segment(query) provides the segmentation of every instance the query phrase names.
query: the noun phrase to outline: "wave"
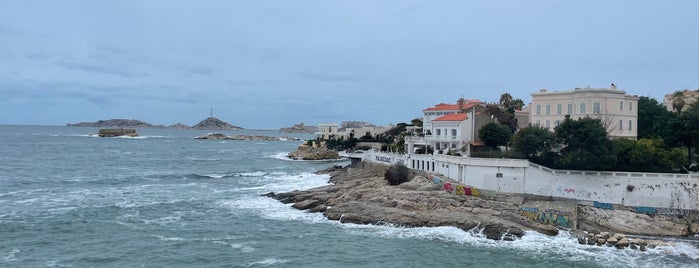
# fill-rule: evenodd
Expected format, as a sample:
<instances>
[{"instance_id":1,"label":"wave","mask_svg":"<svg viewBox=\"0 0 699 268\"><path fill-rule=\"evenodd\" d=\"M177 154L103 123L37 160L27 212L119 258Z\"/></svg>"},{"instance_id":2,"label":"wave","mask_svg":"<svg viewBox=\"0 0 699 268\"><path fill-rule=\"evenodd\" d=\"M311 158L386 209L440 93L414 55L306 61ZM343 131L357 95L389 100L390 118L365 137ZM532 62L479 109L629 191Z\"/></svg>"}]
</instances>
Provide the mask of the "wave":
<instances>
[{"instance_id":1,"label":"wave","mask_svg":"<svg viewBox=\"0 0 699 268\"><path fill-rule=\"evenodd\" d=\"M289 261L284 260L276 259L278 258L270 257L272 258L267 258L262 260L248 263L244 265L245 267L258 266L260 265L265 266L277 266L280 264L282 264L287 262Z\"/></svg>"},{"instance_id":2,"label":"wave","mask_svg":"<svg viewBox=\"0 0 699 268\"><path fill-rule=\"evenodd\" d=\"M289 152L278 152L268 155L263 156L267 158L272 158L286 161L303 162L349 162L349 160L345 158L332 159L318 160L302 160L292 159L288 157Z\"/></svg>"}]
</instances>

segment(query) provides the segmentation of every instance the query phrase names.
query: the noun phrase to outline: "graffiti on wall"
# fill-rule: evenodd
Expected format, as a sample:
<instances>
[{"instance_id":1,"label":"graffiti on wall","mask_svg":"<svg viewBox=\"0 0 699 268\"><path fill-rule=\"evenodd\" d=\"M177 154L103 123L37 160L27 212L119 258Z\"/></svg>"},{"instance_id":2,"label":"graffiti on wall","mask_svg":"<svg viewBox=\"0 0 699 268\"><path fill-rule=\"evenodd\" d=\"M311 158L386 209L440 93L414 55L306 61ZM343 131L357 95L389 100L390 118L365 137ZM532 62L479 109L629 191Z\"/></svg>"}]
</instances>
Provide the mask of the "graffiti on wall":
<instances>
[{"instance_id":1,"label":"graffiti on wall","mask_svg":"<svg viewBox=\"0 0 699 268\"><path fill-rule=\"evenodd\" d=\"M694 211L690 210L676 209L663 208L645 207L633 207L634 212L639 213L641 213L649 215L655 215L680 216L689 216L693 215Z\"/></svg>"},{"instance_id":2,"label":"graffiti on wall","mask_svg":"<svg viewBox=\"0 0 699 268\"><path fill-rule=\"evenodd\" d=\"M554 209L550 209L540 210L538 208L530 207L521 207L519 213L522 216L536 222L549 225L558 226L566 228L572 228L573 222L572 224L571 218L572 213L566 211L562 211Z\"/></svg>"},{"instance_id":3,"label":"graffiti on wall","mask_svg":"<svg viewBox=\"0 0 699 268\"><path fill-rule=\"evenodd\" d=\"M434 184L442 186L442 190L443 189L448 192L453 193L457 195L465 195L469 196L480 197L481 195L480 191L475 188L471 186L466 186L458 184L453 184L449 182L445 182L441 179L434 176L432 180Z\"/></svg>"},{"instance_id":4,"label":"graffiti on wall","mask_svg":"<svg viewBox=\"0 0 699 268\"><path fill-rule=\"evenodd\" d=\"M595 208L598 208L610 210L614 210L614 208L613 204L609 203L603 203L596 201L594 201L593 204Z\"/></svg>"},{"instance_id":5,"label":"graffiti on wall","mask_svg":"<svg viewBox=\"0 0 699 268\"><path fill-rule=\"evenodd\" d=\"M392 162L392 158L383 156L375 156L375 160L379 162L391 163Z\"/></svg>"}]
</instances>

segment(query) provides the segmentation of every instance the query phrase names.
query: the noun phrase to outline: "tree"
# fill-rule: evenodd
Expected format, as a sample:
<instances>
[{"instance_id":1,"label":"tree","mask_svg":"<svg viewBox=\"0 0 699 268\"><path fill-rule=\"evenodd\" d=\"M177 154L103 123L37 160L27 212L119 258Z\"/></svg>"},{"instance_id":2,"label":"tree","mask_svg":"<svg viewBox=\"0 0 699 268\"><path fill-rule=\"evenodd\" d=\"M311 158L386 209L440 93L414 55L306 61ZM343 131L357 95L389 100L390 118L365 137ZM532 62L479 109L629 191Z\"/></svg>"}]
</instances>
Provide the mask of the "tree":
<instances>
[{"instance_id":1,"label":"tree","mask_svg":"<svg viewBox=\"0 0 699 268\"><path fill-rule=\"evenodd\" d=\"M566 115L565 119L559 126L555 128L555 135L562 147L561 152L561 158L558 163L561 168L587 170L600 170L609 169L615 165L615 158L612 152L612 146L607 133L600 120L586 117L575 120L570 119L570 115Z\"/></svg>"},{"instance_id":2,"label":"tree","mask_svg":"<svg viewBox=\"0 0 699 268\"><path fill-rule=\"evenodd\" d=\"M494 149L498 146L507 145L512 135L511 129L507 126L506 126L492 122L484 125L479 131L479 138L488 146Z\"/></svg>"},{"instance_id":3,"label":"tree","mask_svg":"<svg viewBox=\"0 0 699 268\"><path fill-rule=\"evenodd\" d=\"M405 182L409 181L409 177L410 172L408 168L402 163L398 162L389 167L386 171L384 176L387 181L389 185L398 185Z\"/></svg>"},{"instance_id":4,"label":"tree","mask_svg":"<svg viewBox=\"0 0 699 268\"><path fill-rule=\"evenodd\" d=\"M659 137L663 138L666 144L673 144L671 136L672 136L671 127L675 119L672 113L668 111L665 107L656 100L648 97L639 97L638 104L638 124L637 135L639 139Z\"/></svg>"},{"instance_id":5,"label":"tree","mask_svg":"<svg viewBox=\"0 0 699 268\"><path fill-rule=\"evenodd\" d=\"M681 113L686 103L684 99L684 92L682 91L677 91L673 93L673 99L672 104L673 110L677 112L677 113Z\"/></svg>"},{"instance_id":6,"label":"tree","mask_svg":"<svg viewBox=\"0 0 699 268\"><path fill-rule=\"evenodd\" d=\"M692 164L692 151L695 146L699 144L699 102L694 102L684 111L680 113L677 120L672 127L673 133L678 141L680 141L688 150L688 162Z\"/></svg>"},{"instance_id":7,"label":"tree","mask_svg":"<svg viewBox=\"0 0 699 268\"><path fill-rule=\"evenodd\" d=\"M414 118L416 119L411 120L411 125L421 127L423 127L423 123L422 119L418 118Z\"/></svg>"},{"instance_id":8,"label":"tree","mask_svg":"<svg viewBox=\"0 0 699 268\"><path fill-rule=\"evenodd\" d=\"M512 140L512 146L524 155L531 160L535 160L551 150L551 149L555 144L555 138L554 134L546 128L537 125L535 126L531 125L522 129L515 134Z\"/></svg>"},{"instance_id":9,"label":"tree","mask_svg":"<svg viewBox=\"0 0 699 268\"><path fill-rule=\"evenodd\" d=\"M488 104L490 105L486 105L486 113L490 115L495 119L501 124L509 127L512 133L517 130L517 121L513 113L508 112L498 105Z\"/></svg>"},{"instance_id":10,"label":"tree","mask_svg":"<svg viewBox=\"0 0 699 268\"><path fill-rule=\"evenodd\" d=\"M645 172L672 172L686 165L687 161L684 157L684 153L680 148L667 149L661 138L645 138L637 141L622 139L612 141L615 155L617 160L614 170Z\"/></svg>"}]
</instances>

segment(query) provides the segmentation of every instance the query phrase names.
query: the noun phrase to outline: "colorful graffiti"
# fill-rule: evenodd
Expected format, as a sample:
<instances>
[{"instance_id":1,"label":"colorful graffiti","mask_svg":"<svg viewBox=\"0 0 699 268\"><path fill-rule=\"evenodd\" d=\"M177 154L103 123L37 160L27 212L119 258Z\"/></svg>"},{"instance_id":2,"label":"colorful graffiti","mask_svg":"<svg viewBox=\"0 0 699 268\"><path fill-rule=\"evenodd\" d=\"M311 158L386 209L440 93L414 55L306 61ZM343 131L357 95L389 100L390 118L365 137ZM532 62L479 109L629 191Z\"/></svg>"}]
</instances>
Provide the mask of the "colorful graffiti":
<instances>
[{"instance_id":1,"label":"colorful graffiti","mask_svg":"<svg viewBox=\"0 0 699 268\"><path fill-rule=\"evenodd\" d=\"M654 208L650 207L635 207L634 210L637 213L641 213L650 215L654 215L658 213L658 210Z\"/></svg>"},{"instance_id":2,"label":"colorful graffiti","mask_svg":"<svg viewBox=\"0 0 699 268\"><path fill-rule=\"evenodd\" d=\"M569 219L572 213L564 211L553 209L547 209L541 212L538 208L530 207L521 207L519 213L520 215L531 220L539 223L567 228L572 228L572 221Z\"/></svg>"},{"instance_id":3,"label":"colorful graffiti","mask_svg":"<svg viewBox=\"0 0 699 268\"><path fill-rule=\"evenodd\" d=\"M449 182L445 182L441 179L437 177L433 177L432 180L434 184L442 186L444 190L457 195L465 195L469 196L480 197L481 195L480 191L475 188L470 186L466 186L458 184L453 184Z\"/></svg>"},{"instance_id":4,"label":"colorful graffiti","mask_svg":"<svg viewBox=\"0 0 699 268\"><path fill-rule=\"evenodd\" d=\"M598 208L610 210L614 210L614 208L613 204L609 203L603 203L596 201L594 201L593 204L595 208Z\"/></svg>"}]
</instances>

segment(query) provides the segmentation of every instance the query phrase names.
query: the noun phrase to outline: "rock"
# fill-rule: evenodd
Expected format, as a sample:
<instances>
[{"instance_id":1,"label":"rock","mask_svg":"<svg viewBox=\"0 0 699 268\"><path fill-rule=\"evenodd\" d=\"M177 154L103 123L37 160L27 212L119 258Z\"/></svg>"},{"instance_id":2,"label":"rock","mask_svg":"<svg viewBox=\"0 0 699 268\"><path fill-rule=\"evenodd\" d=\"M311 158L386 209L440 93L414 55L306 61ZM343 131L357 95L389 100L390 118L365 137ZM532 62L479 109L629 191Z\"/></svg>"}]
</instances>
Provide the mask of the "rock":
<instances>
[{"instance_id":1,"label":"rock","mask_svg":"<svg viewBox=\"0 0 699 268\"><path fill-rule=\"evenodd\" d=\"M699 234L699 222L693 222L692 224L691 222L690 229L690 233L695 235Z\"/></svg>"},{"instance_id":2,"label":"rock","mask_svg":"<svg viewBox=\"0 0 699 268\"><path fill-rule=\"evenodd\" d=\"M630 249L637 250L638 248L639 247L635 244L630 244L629 247Z\"/></svg>"},{"instance_id":3,"label":"rock","mask_svg":"<svg viewBox=\"0 0 699 268\"><path fill-rule=\"evenodd\" d=\"M624 248L629 246L629 240L625 238L622 238L622 239L617 242L616 242L615 246L618 248Z\"/></svg>"},{"instance_id":4,"label":"rock","mask_svg":"<svg viewBox=\"0 0 699 268\"><path fill-rule=\"evenodd\" d=\"M609 245L614 245L619 241L616 238L612 237L611 237L607 239L606 242Z\"/></svg>"},{"instance_id":5,"label":"rock","mask_svg":"<svg viewBox=\"0 0 699 268\"><path fill-rule=\"evenodd\" d=\"M178 123L168 126L168 128L181 129L189 129L190 127L184 124L181 123Z\"/></svg>"},{"instance_id":6,"label":"rock","mask_svg":"<svg viewBox=\"0 0 699 268\"><path fill-rule=\"evenodd\" d=\"M218 140L222 140L229 139L230 137L226 135L219 133L209 133L211 134L201 135L194 138L197 139L205 139Z\"/></svg>"},{"instance_id":7,"label":"rock","mask_svg":"<svg viewBox=\"0 0 699 268\"><path fill-rule=\"evenodd\" d=\"M195 129L212 130L239 130L243 128L236 126L235 126L214 117L210 117L205 119L193 126L191 127Z\"/></svg>"},{"instance_id":8,"label":"rock","mask_svg":"<svg viewBox=\"0 0 699 268\"><path fill-rule=\"evenodd\" d=\"M318 147L308 146L305 143L299 146L297 150L288 154L288 157L295 160L319 160L338 159L340 158L339 153L335 150L328 149L324 147L326 146Z\"/></svg>"},{"instance_id":9,"label":"rock","mask_svg":"<svg viewBox=\"0 0 699 268\"><path fill-rule=\"evenodd\" d=\"M597 238L596 242L598 246L599 245L604 245L606 243L606 239L602 238Z\"/></svg>"},{"instance_id":10,"label":"rock","mask_svg":"<svg viewBox=\"0 0 699 268\"><path fill-rule=\"evenodd\" d=\"M292 206L293 207L300 210L305 210L319 205L319 203L317 200L313 199L306 199L308 200L304 200L297 203Z\"/></svg>"},{"instance_id":11,"label":"rock","mask_svg":"<svg viewBox=\"0 0 699 268\"><path fill-rule=\"evenodd\" d=\"M648 215L625 210L611 210L599 209L588 206L579 206L577 218L578 227L583 230L609 230L618 233L641 235L664 236L687 236L689 233L689 224L676 221L669 220L662 217L652 217Z\"/></svg>"}]
</instances>

